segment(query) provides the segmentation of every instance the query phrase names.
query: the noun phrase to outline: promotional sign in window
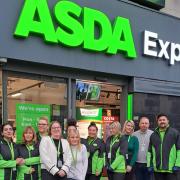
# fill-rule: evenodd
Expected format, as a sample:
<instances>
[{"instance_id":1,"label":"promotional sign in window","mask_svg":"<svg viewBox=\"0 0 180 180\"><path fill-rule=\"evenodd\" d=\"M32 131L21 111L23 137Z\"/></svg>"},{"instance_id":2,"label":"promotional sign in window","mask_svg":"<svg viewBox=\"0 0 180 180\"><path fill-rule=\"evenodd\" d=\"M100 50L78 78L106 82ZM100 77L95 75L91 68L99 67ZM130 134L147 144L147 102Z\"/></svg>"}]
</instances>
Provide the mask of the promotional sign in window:
<instances>
[{"instance_id":1,"label":"promotional sign in window","mask_svg":"<svg viewBox=\"0 0 180 180\"><path fill-rule=\"evenodd\" d=\"M77 108L76 110L76 114L78 122L78 128L80 135L80 137L85 138L87 138L88 134L88 127L92 121L95 122L98 128L98 137L101 138L102 138L102 108Z\"/></svg>"},{"instance_id":2,"label":"promotional sign in window","mask_svg":"<svg viewBox=\"0 0 180 180\"><path fill-rule=\"evenodd\" d=\"M32 126L37 132L37 124L39 120L40 117L44 116L48 118L50 121L51 111L50 105L36 104L16 104L16 140L18 143L22 141L22 136L23 130L28 126Z\"/></svg>"}]
</instances>

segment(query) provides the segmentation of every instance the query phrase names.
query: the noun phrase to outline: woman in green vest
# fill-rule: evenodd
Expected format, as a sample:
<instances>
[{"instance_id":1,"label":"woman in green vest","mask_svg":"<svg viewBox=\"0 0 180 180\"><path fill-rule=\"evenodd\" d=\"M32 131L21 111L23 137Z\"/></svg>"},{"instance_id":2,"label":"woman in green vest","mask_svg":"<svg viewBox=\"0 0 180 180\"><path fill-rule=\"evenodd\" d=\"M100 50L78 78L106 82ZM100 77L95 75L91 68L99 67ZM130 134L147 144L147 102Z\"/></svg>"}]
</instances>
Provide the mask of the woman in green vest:
<instances>
[{"instance_id":1,"label":"woman in green vest","mask_svg":"<svg viewBox=\"0 0 180 180\"><path fill-rule=\"evenodd\" d=\"M20 157L22 157L25 161L26 162L22 165L18 167L18 174L17 179L20 180L40 180L41 178L41 172L40 161L39 152L39 148L37 143L36 134L34 130L31 126L27 126L23 132L23 144L19 145L19 147L18 148Z\"/></svg>"},{"instance_id":2,"label":"woman in green vest","mask_svg":"<svg viewBox=\"0 0 180 180\"><path fill-rule=\"evenodd\" d=\"M124 124L123 130L123 134L124 134L126 139L128 142L128 154L126 158L127 162L126 171L125 180L133 180L135 175L134 174L134 166L137 158L139 147L139 142L137 138L138 137L133 136L132 134L134 131L135 125L133 121L131 120L127 121Z\"/></svg>"},{"instance_id":3,"label":"woman in green vest","mask_svg":"<svg viewBox=\"0 0 180 180\"><path fill-rule=\"evenodd\" d=\"M121 135L121 127L120 123L116 121L110 124L110 137L107 138L106 143L106 166L109 180L124 180L126 171L126 157L128 153L128 143L125 137Z\"/></svg>"},{"instance_id":4,"label":"woman in green vest","mask_svg":"<svg viewBox=\"0 0 180 180\"><path fill-rule=\"evenodd\" d=\"M105 145L102 139L98 138L97 135L98 129L95 123L93 122L92 121L88 127L88 135L87 139L84 139L80 141L86 146L88 153L88 167L86 177L85 179L88 180L100 180L101 175L103 167L104 167L104 161Z\"/></svg>"},{"instance_id":5,"label":"woman in green vest","mask_svg":"<svg viewBox=\"0 0 180 180\"><path fill-rule=\"evenodd\" d=\"M2 137L0 140L0 180L15 180L17 176L17 165L20 165L24 163L24 161L22 158L18 158L19 156L17 146L12 140L13 136L13 128L11 124L7 123L3 124L5 125L2 125L1 133Z\"/></svg>"}]
</instances>

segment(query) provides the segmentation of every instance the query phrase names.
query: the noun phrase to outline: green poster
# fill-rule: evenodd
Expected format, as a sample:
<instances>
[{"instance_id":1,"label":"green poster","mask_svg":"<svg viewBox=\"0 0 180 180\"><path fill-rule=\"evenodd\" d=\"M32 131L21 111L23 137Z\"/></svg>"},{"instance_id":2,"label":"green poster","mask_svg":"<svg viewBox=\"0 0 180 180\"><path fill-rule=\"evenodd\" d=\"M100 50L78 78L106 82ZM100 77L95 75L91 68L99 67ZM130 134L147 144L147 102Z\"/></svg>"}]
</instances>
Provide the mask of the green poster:
<instances>
[{"instance_id":1,"label":"green poster","mask_svg":"<svg viewBox=\"0 0 180 180\"><path fill-rule=\"evenodd\" d=\"M81 120L82 122L82 120L97 121L102 121L102 108L77 108L76 110L76 114L77 120Z\"/></svg>"},{"instance_id":2,"label":"green poster","mask_svg":"<svg viewBox=\"0 0 180 180\"><path fill-rule=\"evenodd\" d=\"M51 110L50 105L38 104L16 104L16 135L17 143L21 142L22 138L22 133L26 126L32 126L37 132L37 122L38 122L40 117L45 116L50 120L51 112Z\"/></svg>"}]
</instances>

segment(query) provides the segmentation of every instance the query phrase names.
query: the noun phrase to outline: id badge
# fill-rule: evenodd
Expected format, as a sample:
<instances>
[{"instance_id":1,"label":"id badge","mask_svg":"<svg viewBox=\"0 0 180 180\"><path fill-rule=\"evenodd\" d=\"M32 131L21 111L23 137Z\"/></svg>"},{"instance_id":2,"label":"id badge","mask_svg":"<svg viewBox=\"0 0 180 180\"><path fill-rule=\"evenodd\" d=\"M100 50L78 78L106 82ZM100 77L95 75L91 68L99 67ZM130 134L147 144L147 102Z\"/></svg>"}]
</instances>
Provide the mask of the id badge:
<instances>
[{"instance_id":1,"label":"id badge","mask_svg":"<svg viewBox=\"0 0 180 180\"><path fill-rule=\"evenodd\" d=\"M111 153L108 153L108 159L111 159Z\"/></svg>"},{"instance_id":2,"label":"id badge","mask_svg":"<svg viewBox=\"0 0 180 180\"><path fill-rule=\"evenodd\" d=\"M90 154L91 153L87 152L87 156L89 159Z\"/></svg>"},{"instance_id":3,"label":"id badge","mask_svg":"<svg viewBox=\"0 0 180 180\"><path fill-rule=\"evenodd\" d=\"M141 151L145 152L143 151L145 151L145 146L141 146Z\"/></svg>"},{"instance_id":4,"label":"id badge","mask_svg":"<svg viewBox=\"0 0 180 180\"><path fill-rule=\"evenodd\" d=\"M13 171L16 171L16 167L15 168L14 166Z\"/></svg>"},{"instance_id":5,"label":"id badge","mask_svg":"<svg viewBox=\"0 0 180 180\"><path fill-rule=\"evenodd\" d=\"M62 161L60 160L58 160L58 168L61 168L62 166Z\"/></svg>"}]
</instances>

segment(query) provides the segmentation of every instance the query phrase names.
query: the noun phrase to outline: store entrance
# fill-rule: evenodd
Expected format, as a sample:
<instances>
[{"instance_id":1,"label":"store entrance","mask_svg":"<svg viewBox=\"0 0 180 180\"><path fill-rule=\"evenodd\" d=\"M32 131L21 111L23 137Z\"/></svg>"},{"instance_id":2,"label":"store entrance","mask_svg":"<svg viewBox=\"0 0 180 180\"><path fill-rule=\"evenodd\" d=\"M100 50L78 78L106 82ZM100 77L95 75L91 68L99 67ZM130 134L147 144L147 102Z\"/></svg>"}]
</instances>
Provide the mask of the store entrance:
<instances>
[{"instance_id":1,"label":"store entrance","mask_svg":"<svg viewBox=\"0 0 180 180\"><path fill-rule=\"evenodd\" d=\"M80 133L81 138L86 138L88 134L88 127L91 121L93 121L97 124L98 128L98 135L99 137L104 139L105 141L109 134L109 124L114 121L121 121L120 118L121 109L120 106L121 99L122 87L117 85L105 83L103 83L95 81L91 81L77 80L76 83L76 118L78 122L78 126Z\"/></svg>"}]
</instances>

